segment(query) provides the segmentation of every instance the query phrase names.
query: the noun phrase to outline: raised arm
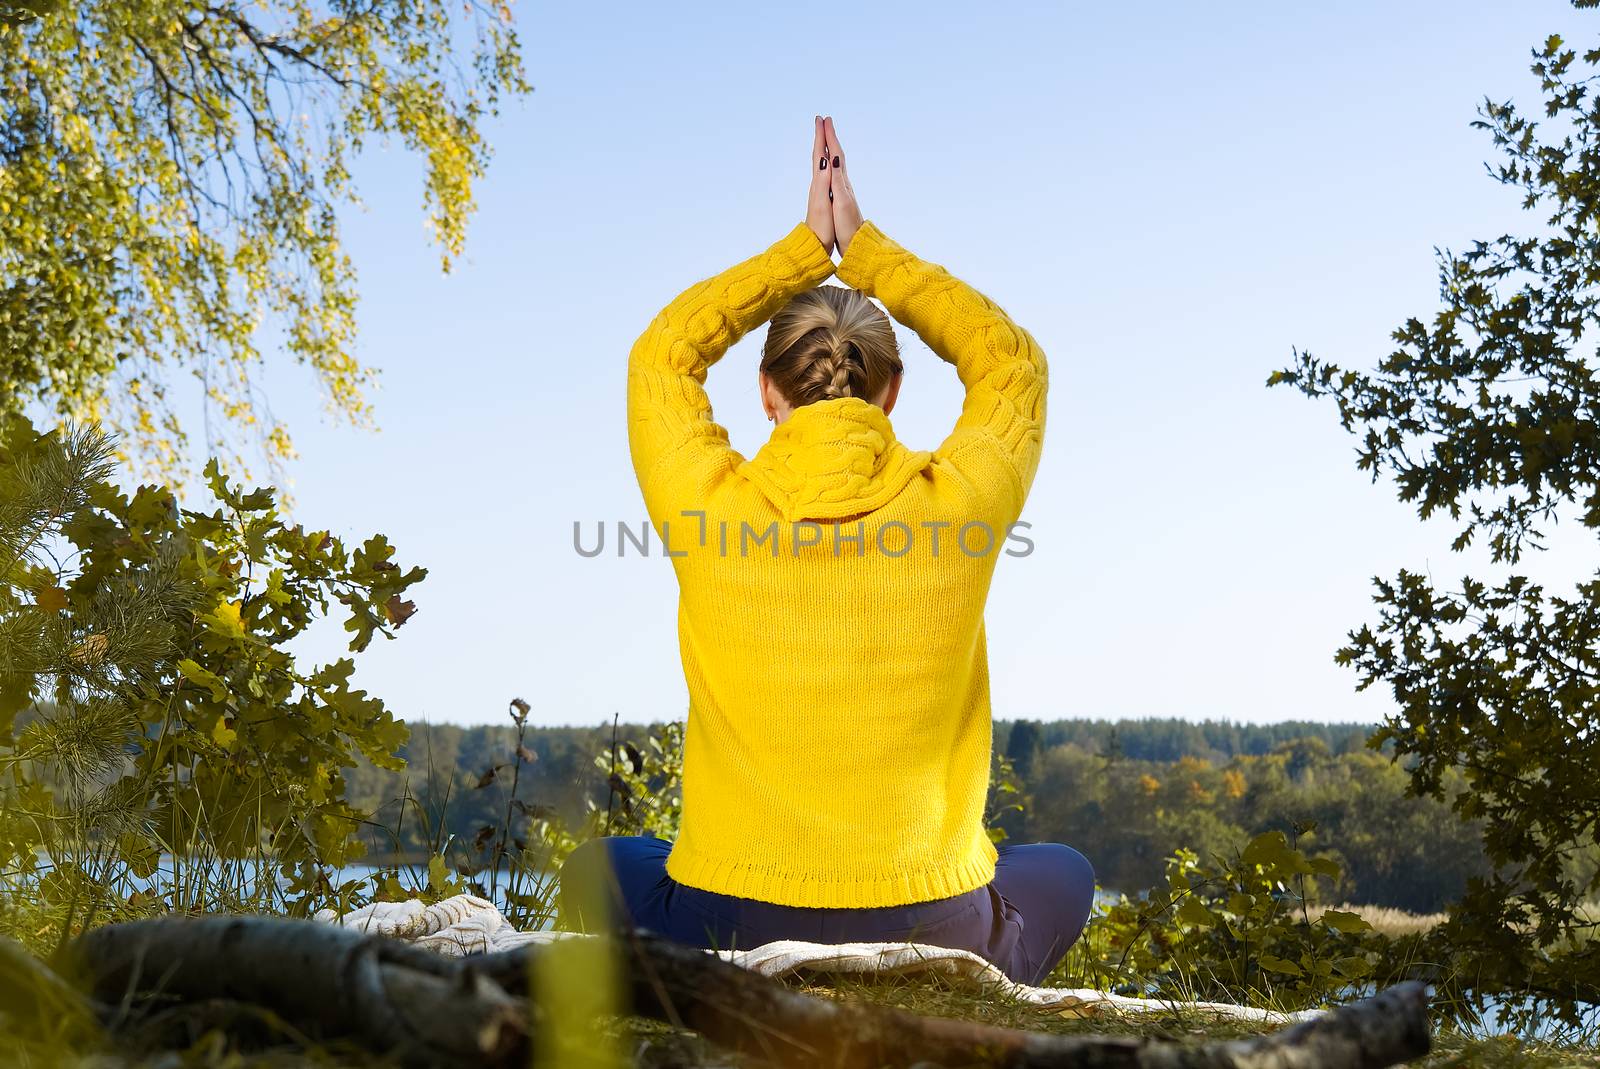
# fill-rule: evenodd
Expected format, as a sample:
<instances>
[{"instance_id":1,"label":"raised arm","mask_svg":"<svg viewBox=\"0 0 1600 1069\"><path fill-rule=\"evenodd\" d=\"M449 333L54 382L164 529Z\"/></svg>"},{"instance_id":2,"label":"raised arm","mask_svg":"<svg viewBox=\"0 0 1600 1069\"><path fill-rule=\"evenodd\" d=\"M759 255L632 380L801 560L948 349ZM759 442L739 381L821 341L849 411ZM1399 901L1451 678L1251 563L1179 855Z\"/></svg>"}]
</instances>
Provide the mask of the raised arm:
<instances>
[{"instance_id":1,"label":"raised arm","mask_svg":"<svg viewBox=\"0 0 1600 1069\"><path fill-rule=\"evenodd\" d=\"M835 271L830 252L807 222L801 222L764 251L686 289L657 314L631 349L626 387L630 454L652 519L669 518L679 509L696 507L696 498L718 471L731 470L741 459L730 447L726 430L715 422L704 386L707 369L747 332L770 319L792 297L817 285Z\"/></svg>"},{"instance_id":2,"label":"raised arm","mask_svg":"<svg viewBox=\"0 0 1600 1069\"><path fill-rule=\"evenodd\" d=\"M892 318L915 331L934 353L953 365L966 391L962 410L953 430L934 454L992 488L1006 523L1018 517L1035 475L1042 448L1048 379L1045 355L1033 337L987 297L949 273L943 266L922 260L888 237L868 218L854 232L837 267L838 279L880 301Z\"/></svg>"}]
</instances>

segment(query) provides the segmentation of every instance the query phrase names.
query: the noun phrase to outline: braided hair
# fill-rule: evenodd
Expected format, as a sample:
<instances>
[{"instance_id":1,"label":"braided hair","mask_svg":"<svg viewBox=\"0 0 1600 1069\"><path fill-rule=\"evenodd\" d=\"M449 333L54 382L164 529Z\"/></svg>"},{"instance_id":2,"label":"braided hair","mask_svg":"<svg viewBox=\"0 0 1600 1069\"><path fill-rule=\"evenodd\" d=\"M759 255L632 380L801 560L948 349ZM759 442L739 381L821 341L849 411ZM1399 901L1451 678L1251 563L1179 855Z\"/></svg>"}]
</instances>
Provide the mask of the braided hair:
<instances>
[{"instance_id":1,"label":"braided hair","mask_svg":"<svg viewBox=\"0 0 1600 1069\"><path fill-rule=\"evenodd\" d=\"M826 285L799 294L770 321L760 367L792 407L845 397L875 400L903 368L894 333L887 316L862 293L846 287Z\"/></svg>"}]
</instances>

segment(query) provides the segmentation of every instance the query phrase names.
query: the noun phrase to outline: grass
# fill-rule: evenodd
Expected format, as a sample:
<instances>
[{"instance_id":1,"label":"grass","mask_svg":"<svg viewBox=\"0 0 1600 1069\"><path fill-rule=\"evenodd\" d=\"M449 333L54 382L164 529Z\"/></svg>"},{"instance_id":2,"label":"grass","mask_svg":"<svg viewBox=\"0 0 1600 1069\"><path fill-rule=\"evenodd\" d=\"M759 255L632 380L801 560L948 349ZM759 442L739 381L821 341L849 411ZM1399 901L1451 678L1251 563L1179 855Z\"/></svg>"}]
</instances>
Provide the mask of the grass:
<instances>
[{"instance_id":1,"label":"grass","mask_svg":"<svg viewBox=\"0 0 1600 1069\"><path fill-rule=\"evenodd\" d=\"M867 979L842 976L826 987L792 980L788 986L819 996L889 1006L919 1014L974 1021L996 1026L1062 1035L1122 1035L1189 1044L1262 1034L1274 1028L1182 1011L1124 1017L1114 1012L1089 1014L1076 1010L1049 1010L1000 995L980 994L931 975L912 978ZM1528 1042L1511 1036L1476 1036L1444 1030L1435 1034L1434 1050L1427 1057L1407 1064L1420 1069L1483 1067L1487 1069L1600 1069L1600 1046ZM683 1065L715 1069L753 1069L755 1063L721 1051L692 1034L655 1022L629 1019L618 1024L643 1066Z\"/></svg>"},{"instance_id":2,"label":"grass","mask_svg":"<svg viewBox=\"0 0 1600 1069\"><path fill-rule=\"evenodd\" d=\"M1385 906L1349 904L1345 903L1331 908L1357 914L1369 923L1378 932L1391 938L1423 933L1444 922L1448 916L1443 913L1419 914Z\"/></svg>"}]
</instances>

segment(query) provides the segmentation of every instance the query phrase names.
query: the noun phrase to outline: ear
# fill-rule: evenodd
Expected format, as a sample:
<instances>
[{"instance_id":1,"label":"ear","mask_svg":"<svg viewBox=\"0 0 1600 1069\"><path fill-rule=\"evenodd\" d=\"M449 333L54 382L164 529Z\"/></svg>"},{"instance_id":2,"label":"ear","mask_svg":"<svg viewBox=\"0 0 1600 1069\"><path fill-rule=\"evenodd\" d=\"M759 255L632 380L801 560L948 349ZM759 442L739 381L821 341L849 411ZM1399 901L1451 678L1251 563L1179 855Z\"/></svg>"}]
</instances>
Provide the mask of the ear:
<instances>
[{"instance_id":1,"label":"ear","mask_svg":"<svg viewBox=\"0 0 1600 1069\"><path fill-rule=\"evenodd\" d=\"M903 378L903 372L897 372L892 377L879 404L886 415L890 414L894 408Z\"/></svg>"},{"instance_id":2,"label":"ear","mask_svg":"<svg viewBox=\"0 0 1600 1069\"><path fill-rule=\"evenodd\" d=\"M758 371L758 384L760 397L764 412L770 420L774 420L778 411L777 404L778 392L770 379L764 372Z\"/></svg>"}]
</instances>

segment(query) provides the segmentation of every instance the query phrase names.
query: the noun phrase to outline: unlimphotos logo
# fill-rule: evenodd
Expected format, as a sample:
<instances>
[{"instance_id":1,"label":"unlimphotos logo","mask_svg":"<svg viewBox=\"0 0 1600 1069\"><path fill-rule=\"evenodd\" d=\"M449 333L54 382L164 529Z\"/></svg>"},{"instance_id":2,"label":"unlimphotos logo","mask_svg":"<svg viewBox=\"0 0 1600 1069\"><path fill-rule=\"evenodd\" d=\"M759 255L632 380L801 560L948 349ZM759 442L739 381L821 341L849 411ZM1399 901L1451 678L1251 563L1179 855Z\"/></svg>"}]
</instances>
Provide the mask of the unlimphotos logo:
<instances>
[{"instance_id":1,"label":"unlimphotos logo","mask_svg":"<svg viewBox=\"0 0 1600 1069\"><path fill-rule=\"evenodd\" d=\"M1008 524L1002 533L985 521L922 521L916 524L895 520L870 525L865 521L822 523L805 519L784 524L775 519L762 528L745 521L709 521L705 511L687 510L680 513L681 523L663 519L658 533L648 520L639 521L637 528L616 520L610 541L616 557L654 555L658 543L663 556L681 558L698 549L710 549L720 556L748 557L764 553L774 558L830 550L834 556L874 554L891 559L924 554L934 557L958 552L967 557L983 557L999 551L1014 557L1031 556L1035 542L1021 531L1031 530L1031 524L1020 520ZM573 548L581 557L594 558L607 554L607 522L596 520L592 534L586 536L583 521L573 521Z\"/></svg>"}]
</instances>

